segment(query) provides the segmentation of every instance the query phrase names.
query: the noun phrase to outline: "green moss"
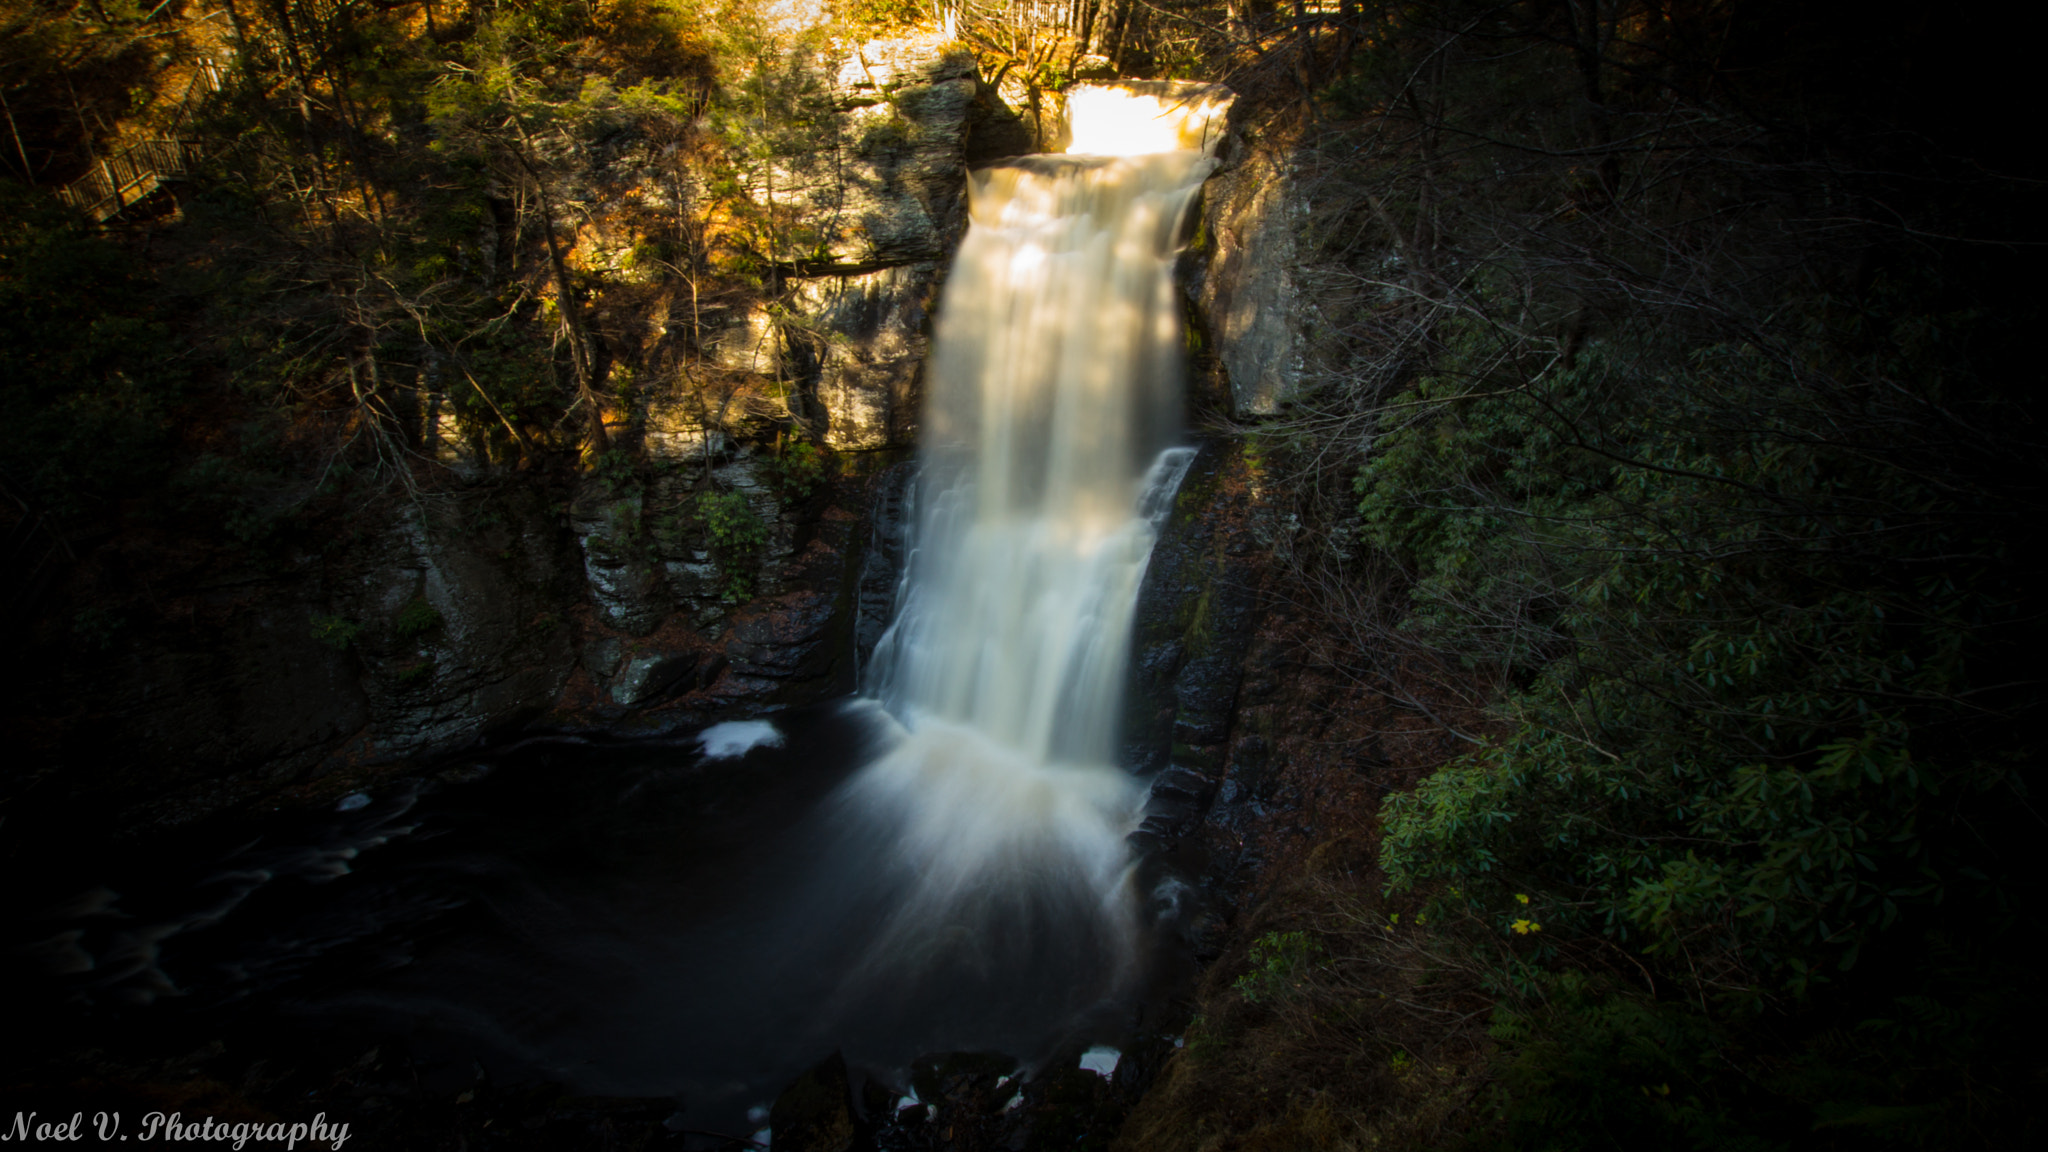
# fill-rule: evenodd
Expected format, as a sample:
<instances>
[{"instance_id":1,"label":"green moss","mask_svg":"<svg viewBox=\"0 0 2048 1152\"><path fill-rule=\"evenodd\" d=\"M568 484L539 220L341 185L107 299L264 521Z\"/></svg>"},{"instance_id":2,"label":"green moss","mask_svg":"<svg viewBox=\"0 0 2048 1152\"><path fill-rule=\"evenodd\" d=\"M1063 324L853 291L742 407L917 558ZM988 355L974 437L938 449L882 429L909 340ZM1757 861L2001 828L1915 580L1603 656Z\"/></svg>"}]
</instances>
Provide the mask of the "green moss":
<instances>
[{"instance_id":1,"label":"green moss","mask_svg":"<svg viewBox=\"0 0 2048 1152\"><path fill-rule=\"evenodd\" d=\"M362 629L362 624L338 616L315 613L309 619L312 639L338 651L346 651L356 640Z\"/></svg>"},{"instance_id":2,"label":"green moss","mask_svg":"<svg viewBox=\"0 0 2048 1152\"><path fill-rule=\"evenodd\" d=\"M394 621L394 633L402 639L412 639L424 636L442 627L445 622L440 612L434 608L422 597L416 597L403 607Z\"/></svg>"},{"instance_id":3,"label":"green moss","mask_svg":"<svg viewBox=\"0 0 2048 1152\"><path fill-rule=\"evenodd\" d=\"M1216 572L1213 568L1204 574L1198 595L1183 600L1175 624L1180 630L1182 644L1191 657L1206 654L1215 641L1212 617L1216 591Z\"/></svg>"}]
</instances>

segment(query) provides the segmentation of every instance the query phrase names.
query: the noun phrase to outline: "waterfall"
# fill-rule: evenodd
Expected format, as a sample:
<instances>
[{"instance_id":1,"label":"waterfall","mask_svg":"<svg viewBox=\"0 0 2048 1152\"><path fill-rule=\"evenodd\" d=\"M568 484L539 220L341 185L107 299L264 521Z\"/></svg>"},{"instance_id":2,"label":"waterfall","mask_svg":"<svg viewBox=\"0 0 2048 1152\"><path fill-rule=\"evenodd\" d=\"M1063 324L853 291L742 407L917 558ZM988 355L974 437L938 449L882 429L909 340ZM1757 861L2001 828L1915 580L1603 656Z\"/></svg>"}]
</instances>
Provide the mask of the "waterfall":
<instances>
[{"instance_id":1,"label":"waterfall","mask_svg":"<svg viewBox=\"0 0 2048 1152\"><path fill-rule=\"evenodd\" d=\"M1180 427L1181 321L1171 271L1189 205L1214 162L1199 148L1210 108L1164 106L1155 98L1096 88L1076 100L1072 137L1085 152L1028 157L970 175L970 222L940 304L923 421L918 520L896 619L878 645L863 688L902 725L892 744L852 778L841 801L871 828L900 892L869 962L928 985L940 969L969 979L1029 957L1055 957L1101 995L1128 973L1136 934L1125 839L1138 817L1143 788L1113 762L1122 686L1136 595L1156 533L1193 452L1170 446Z\"/></svg>"}]
</instances>

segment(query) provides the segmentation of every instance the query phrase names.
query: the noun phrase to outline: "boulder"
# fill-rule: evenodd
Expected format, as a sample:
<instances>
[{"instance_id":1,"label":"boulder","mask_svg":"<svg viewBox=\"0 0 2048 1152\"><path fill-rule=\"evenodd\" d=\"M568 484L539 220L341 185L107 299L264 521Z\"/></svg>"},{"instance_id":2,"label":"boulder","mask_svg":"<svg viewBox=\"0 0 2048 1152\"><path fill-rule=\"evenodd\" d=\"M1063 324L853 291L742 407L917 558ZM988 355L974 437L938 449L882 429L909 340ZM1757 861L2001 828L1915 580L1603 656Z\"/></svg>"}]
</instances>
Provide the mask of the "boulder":
<instances>
[{"instance_id":1,"label":"boulder","mask_svg":"<svg viewBox=\"0 0 2048 1152\"><path fill-rule=\"evenodd\" d=\"M775 681L821 679L835 672L832 641L836 617L833 598L822 593L804 592L789 595L733 622L724 652L737 676Z\"/></svg>"},{"instance_id":2,"label":"boulder","mask_svg":"<svg viewBox=\"0 0 2048 1152\"><path fill-rule=\"evenodd\" d=\"M773 1147L779 1152L853 1152L864 1145L845 1062L840 1053L836 1052L801 1076L778 1096L772 1107L769 1120Z\"/></svg>"},{"instance_id":3,"label":"boulder","mask_svg":"<svg viewBox=\"0 0 2048 1152\"><path fill-rule=\"evenodd\" d=\"M725 665L724 658L687 653L653 653L636 656L629 660L612 680L610 694L615 703L627 707L643 706L673 693L700 686L716 675Z\"/></svg>"}]
</instances>

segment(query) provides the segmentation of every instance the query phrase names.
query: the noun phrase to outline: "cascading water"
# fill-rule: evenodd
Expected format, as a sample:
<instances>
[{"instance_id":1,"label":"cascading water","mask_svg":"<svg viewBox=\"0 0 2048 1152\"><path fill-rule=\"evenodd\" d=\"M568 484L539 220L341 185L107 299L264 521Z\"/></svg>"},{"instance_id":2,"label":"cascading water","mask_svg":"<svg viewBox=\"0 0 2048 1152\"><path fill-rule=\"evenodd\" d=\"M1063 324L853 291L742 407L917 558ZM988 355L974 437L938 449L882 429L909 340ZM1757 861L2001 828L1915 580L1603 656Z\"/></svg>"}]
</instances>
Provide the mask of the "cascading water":
<instances>
[{"instance_id":1,"label":"cascading water","mask_svg":"<svg viewBox=\"0 0 2048 1152\"><path fill-rule=\"evenodd\" d=\"M974 984L998 974L1014 990L1017 959L1055 956L1068 978L1019 1005L1045 1024L1048 1009L1081 1010L1128 975L1136 934L1126 844L1143 790L1112 762L1132 613L1157 527L1193 452L1165 446L1178 429L1181 325L1171 274L1185 213L1214 162L1198 146L1216 107L1205 102L1175 105L1110 89L1082 89L1072 97L1073 143L1067 155L1030 157L971 175L970 222L941 303L923 428L922 513L895 623L879 644L865 686L904 726L897 743L852 779L841 797L854 817L879 830L877 841L900 881L899 894L862 972L895 980Z\"/></svg>"},{"instance_id":2,"label":"cascading water","mask_svg":"<svg viewBox=\"0 0 2048 1152\"><path fill-rule=\"evenodd\" d=\"M197 842L184 865L143 859L117 883L81 887L64 912L25 918L26 940L0 942L0 956L36 956L51 983L19 986L51 1011L51 1036L72 1026L55 1005L135 1006L163 999L237 1018L295 1049L304 1035L347 1037L335 1050L398 1033L424 1063L466 1083L475 1066L507 1079L544 1078L590 1093L680 1098L690 1126L734 1132L830 1051L896 1085L919 1054L991 1049L1032 1060L1127 1027L1141 936L1127 843L1143 789L1112 762L1121 683L1135 598L1155 533L1192 453L1176 448L1179 326L1169 271L1188 206L1211 164L1200 147L1218 106L1086 88L1071 96L1073 149L974 174L971 226L949 280L931 369L918 528L895 623L878 648L859 709L797 709L768 721L720 724L679 743L538 739L485 755L442 783L382 788L236 847Z\"/></svg>"}]
</instances>

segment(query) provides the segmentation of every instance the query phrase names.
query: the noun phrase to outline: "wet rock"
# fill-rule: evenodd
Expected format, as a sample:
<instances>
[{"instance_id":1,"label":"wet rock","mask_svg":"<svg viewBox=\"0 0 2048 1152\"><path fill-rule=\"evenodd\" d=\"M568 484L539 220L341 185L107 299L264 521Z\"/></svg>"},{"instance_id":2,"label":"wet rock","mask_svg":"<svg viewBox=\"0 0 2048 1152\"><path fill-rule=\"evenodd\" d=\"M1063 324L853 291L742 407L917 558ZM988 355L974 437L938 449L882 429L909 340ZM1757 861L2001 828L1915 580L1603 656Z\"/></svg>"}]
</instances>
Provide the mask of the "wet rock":
<instances>
[{"instance_id":1,"label":"wet rock","mask_svg":"<svg viewBox=\"0 0 2048 1152\"><path fill-rule=\"evenodd\" d=\"M429 530L428 512L409 508L377 544L352 558L363 566L353 588L332 598L335 613L363 624L354 648L368 673L362 681L370 704L369 742L358 754L374 762L428 756L458 749L505 718L545 708L559 692L574 661L568 633L554 609L563 591L557 537L540 502L525 494L504 496L495 511L506 523L490 531L466 531L462 509L439 512Z\"/></svg>"},{"instance_id":2,"label":"wet rock","mask_svg":"<svg viewBox=\"0 0 2048 1152\"><path fill-rule=\"evenodd\" d=\"M780 1094L772 1106L769 1123L776 1152L849 1152L872 1145L865 1141L857 1118L845 1060L836 1052L803 1075Z\"/></svg>"},{"instance_id":3,"label":"wet rock","mask_svg":"<svg viewBox=\"0 0 2048 1152\"><path fill-rule=\"evenodd\" d=\"M1216 782L1207 775L1193 768L1176 765L1163 772L1154 780L1151 790L1151 796L1181 801L1198 806L1205 805L1216 790Z\"/></svg>"},{"instance_id":4,"label":"wet rock","mask_svg":"<svg viewBox=\"0 0 2048 1152\"><path fill-rule=\"evenodd\" d=\"M618 670L625 653L625 644L620 638L606 633L592 632L584 637L579 654L584 670L601 689L610 684L612 675Z\"/></svg>"},{"instance_id":5,"label":"wet rock","mask_svg":"<svg viewBox=\"0 0 2048 1152\"><path fill-rule=\"evenodd\" d=\"M958 1053L923 1057L912 1063L913 1087L921 1104L891 1112L878 1126L875 1142L887 1152L1017 1152L1027 1149L1108 1148L1130 1107L1148 1083L1164 1052L1171 1052L1171 1041L1152 1037L1125 1051L1112 1077L1081 1068L1081 1048L1066 1049L1027 1077L1014 1060L1000 1054Z\"/></svg>"},{"instance_id":6,"label":"wet rock","mask_svg":"<svg viewBox=\"0 0 2048 1152\"><path fill-rule=\"evenodd\" d=\"M726 664L725 658L717 656L701 656L695 653L675 654L656 653L636 657L628 661L611 683L611 697L615 703L628 707L642 706L668 695L700 686L711 681Z\"/></svg>"},{"instance_id":7,"label":"wet rock","mask_svg":"<svg viewBox=\"0 0 2048 1152\"><path fill-rule=\"evenodd\" d=\"M1217 783L1208 773L1195 766L1175 764L1155 776L1148 792L1139 829L1133 838L1140 850L1151 850L1174 842L1189 834L1208 810L1211 801L1217 792Z\"/></svg>"},{"instance_id":8,"label":"wet rock","mask_svg":"<svg viewBox=\"0 0 2048 1152\"><path fill-rule=\"evenodd\" d=\"M1248 813L1239 810L1253 808L1258 802L1270 800L1272 791L1266 770L1270 755L1268 743L1263 737L1252 735L1238 740L1231 751L1228 769L1216 795L1217 819L1230 827L1239 824Z\"/></svg>"},{"instance_id":9,"label":"wet rock","mask_svg":"<svg viewBox=\"0 0 2048 1152\"><path fill-rule=\"evenodd\" d=\"M888 1152L988 1152L1025 1147L1028 1127L1018 1106L1026 1088L1015 1059L997 1053L950 1053L920 1057L911 1065L911 1087L922 1105L892 1111L878 1126L877 1144Z\"/></svg>"},{"instance_id":10,"label":"wet rock","mask_svg":"<svg viewBox=\"0 0 2048 1152\"><path fill-rule=\"evenodd\" d=\"M1173 726L1174 742L1191 745L1209 745L1219 743L1228 735L1237 700L1241 653L1226 653L1188 661L1174 679L1174 691L1178 707Z\"/></svg>"},{"instance_id":11,"label":"wet rock","mask_svg":"<svg viewBox=\"0 0 2048 1152\"><path fill-rule=\"evenodd\" d=\"M1299 292L1295 277L1300 261L1295 230L1303 209L1294 192L1290 171L1283 159L1261 151L1213 177L1205 187L1201 234L1203 242L1192 249L1181 273L1229 388L1232 409L1240 417L1277 414L1298 395L1303 369Z\"/></svg>"},{"instance_id":12,"label":"wet rock","mask_svg":"<svg viewBox=\"0 0 2048 1152\"><path fill-rule=\"evenodd\" d=\"M726 709L769 710L813 701L853 689L853 662L851 658L852 613L840 606L851 601L827 592L805 591L755 603L730 622L721 652L727 664L708 690L708 705Z\"/></svg>"},{"instance_id":13,"label":"wet rock","mask_svg":"<svg viewBox=\"0 0 2048 1152\"><path fill-rule=\"evenodd\" d=\"M892 467L875 481L875 494L869 513L869 538L857 579L855 639L858 658L864 667L878 641L896 615L898 594L914 528L915 506L915 463L907 462Z\"/></svg>"},{"instance_id":14,"label":"wet rock","mask_svg":"<svg viewBox=\"0 0 2048 1152\"><path fill-rule=\"evenodd\" d=\"M857 1097L861 1115L869 1129L876 1128L894 1118L898 1104L898 1093L880 1079L868 1075L862 1081Z\"/></svg>"},{"instance_id":15,"label":"wet rock","mask_svg":"<svg viewBox=\"0 0 2048 1152\"><path fill-rule=\"evenodd\" d=\"M820 593L798 593L769 610L746 619L734 621L725 651L736 671L743 675L781 679L793 676L813 677L824 674L809 659L821 650L833 620L832 600Z\"/></svg>"},{"instance_id":16,"label":"wet rock","mask_svg":"<svg viewBox=\"0 0 2048 1152\"><path fill-rule=\"evenodd\" d=\"M1228 737L1257 608L1257 559L1227 554L1228 534L1214 496L1225 469L1231 467L1236 448L1226 442L1205 444L1192 464L1161 533L1139 593L1133 639L1135 657L1127 684L1122 757L1125 767L1140 773L1158 771L1171 762L1196 766L1216 757L1208 750Z\"/></svg>"},{"instance_id":17,"label":"wet rock","mask_svg":"<svg viewBox=\"0 0 2048 1152\"><path fill-rule=\"evenodd\" d=\"M590 597L606 625L632 635L644 635L654 629L668 612L663 581L645 546L644 499L638 492L617 493L597 480L585 481L571 507L571 525L583 549L585 578Z\"/></svg>"},{"instance_id":18,"label":"wet rock","mask_svg":"<svg viewBox=\"0 0 2048 1152\"><path fill-rule=\"evenodd\" d=\"M1121 1089L1125 1071L1120 1062L1116 1076L1105 1077L1079 1067L1079 1052L1069 1052L1054 1060L1030 1083L1026 1102L1019 1108L1029 1136L1017 1148L1043 1148L1108 1147L1130 1106Z\"/></svg>"},{"instance_id":19,"label":"wet rock","mask_svg":"<svg viewBox=\"0 0 2048 1152\"><path fill-rule=\"evenodd\" d=\"M1001 1093L998 1082L1015 1076L1018 1064L1014 1058L1000 1053L980 1053L965 1052L930 1055L920 1058L912 1063L911 1084L920 1099L971 1112L988 1113L998 1110L1011 1093Z\"/></svg>"}]
</instances>

